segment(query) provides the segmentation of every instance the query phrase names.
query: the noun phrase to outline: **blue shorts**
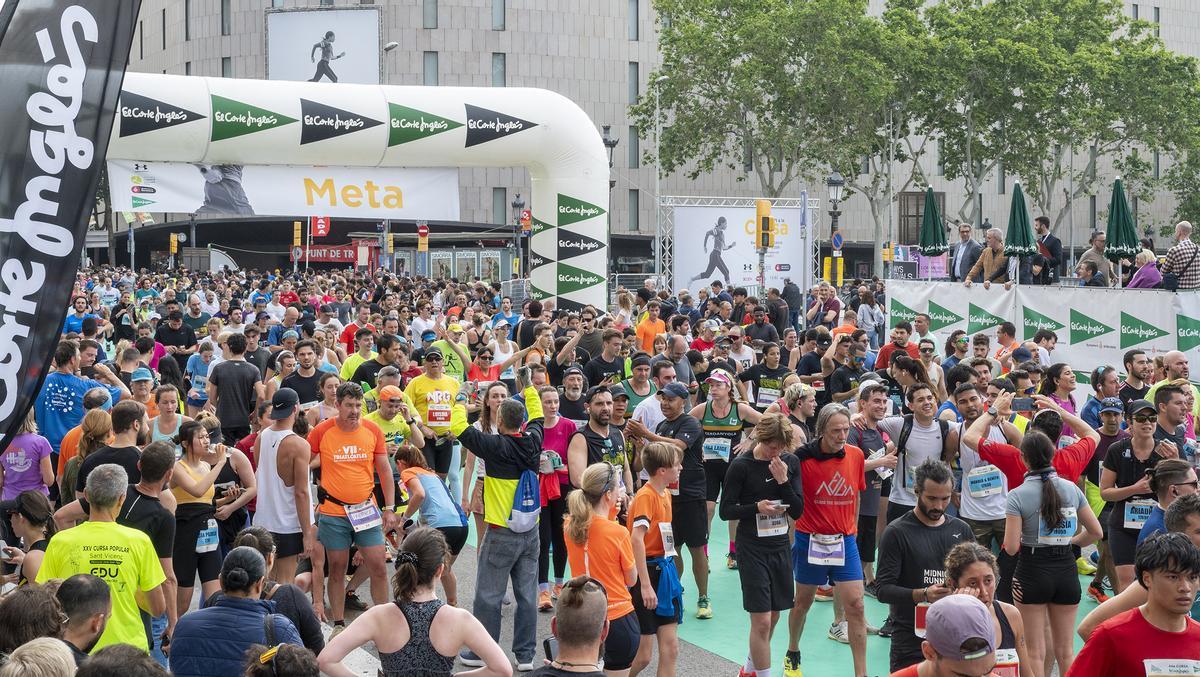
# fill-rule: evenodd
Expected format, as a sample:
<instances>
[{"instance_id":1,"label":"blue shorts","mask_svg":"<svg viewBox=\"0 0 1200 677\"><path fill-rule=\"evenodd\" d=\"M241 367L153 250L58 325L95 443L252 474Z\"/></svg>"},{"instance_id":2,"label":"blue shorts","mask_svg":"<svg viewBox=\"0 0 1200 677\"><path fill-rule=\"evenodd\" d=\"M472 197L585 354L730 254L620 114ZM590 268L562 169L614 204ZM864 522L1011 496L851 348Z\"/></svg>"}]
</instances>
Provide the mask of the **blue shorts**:
<instances>
[{"instance_id":1,"label":"blue shorts","mask_svg":"<svg viewBox=\"0 0 1200 677\"><path fill-rule=\"evenodd\" d=\"M792 549L793 575L796 582L801 584L822 586L832 582L862 581L864 577L855 536L846 536L844 540L845 562L842 566L817 565L809 564L807 554L810 534L796 531Z\"/></svg>"},{"instance_id":2,"label":"blue shorts","mask_svg":"<svg viewBox=\"0 0 1200 677\"><path fill-rule=\"evenodd\" d=\"M382 546L384 542L382 527L377 526L358 532L354 531L348 518L339 516L332 516L321 514L318 521L317 539L327 550L349 550L352 543L360 548L376 546Z\"/></svg>"}]
</instances>

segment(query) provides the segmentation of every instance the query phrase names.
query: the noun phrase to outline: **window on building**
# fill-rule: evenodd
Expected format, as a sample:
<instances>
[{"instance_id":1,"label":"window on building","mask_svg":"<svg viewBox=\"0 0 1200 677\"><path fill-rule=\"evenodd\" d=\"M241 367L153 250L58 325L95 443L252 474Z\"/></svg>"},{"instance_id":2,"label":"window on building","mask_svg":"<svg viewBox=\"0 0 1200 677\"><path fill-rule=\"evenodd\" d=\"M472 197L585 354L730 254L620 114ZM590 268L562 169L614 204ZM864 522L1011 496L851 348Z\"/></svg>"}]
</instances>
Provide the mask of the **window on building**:
<instances>
[{"instance_id":1,"label":"window on building","mask_svg":"<svg viewBox=\"0 0 1200 677\"><path fill-rule=\"evenodd\" d=\"M1160 7L1156 6L1153 9L1153 15L1152 19L1154 24L1154 33L1156 37L1160 37L1160 23L1161 25L1160 17L1161 19Z\"/></svg>"},{"instance_id":2,"label":"window on building","mask_svg":"<svg viewBox=\"0 0 1200 677\"><path fill-rule=\"evenodd\" d=\"M1131 215L1135 229L1138 224L1139 200L1138 196L1135 195L1131 197L1130 206Z\"/></svg>"},{"instance_id":3,"label":"window on building","mask_svg":"<svg viewBox=\"0 0 1200 677\"><path fill-rule=\"evenodd\" d=\"M1131 12L1132 18L1136 20L1139 19L1140 10L1139 5L1135 3L1131 7Z\"/></svg>"},{"instance_id":4,"label":"window on building","mask_svg":"<svg viewBox=\"0 0 1200 677\"><path fill-rule=\"evenodd\" d=\"M935 168L935 175L942 176L945 174L945 168L943 158L944 142L939 139L936 143L936 152L937 158Z\"/></svg>"},{"instance_id":5,"label":"window on building","mask_svg":"<svg viewBox=\"0 0 1200 677\"><path fill-rule=\"evenodd\" d=\"M640 191L637 189L628 189L628 222L630 232L637 232L640 228Z\"/></svg>"},{"instance_id":6,"label":"window on building","mask_svg":"<svg viewBox=\"0 0 1200 677\"><path fill-rule=\"evenodd\" d=\"M628 0L628 39L632 41L636 41L640 39L640 4L639 0Z\"/></svg>"},{"instance_id":7,"label":"window on building","mask_svg":"<svg viewBox=\"0 0 1200 677\"><path fill-rule=\"evenodd\" d=\"M506 86L506 53L492 53L492 86L497 87L502 87Z\"/></svg>"},{"instance_id":8,"label":"window on building","mask_svg":"<svg viewBox=\"0 0 1200 677\"><path fill-rule=\"evenodd\" d=\"M270 5L274 8L279 8L284 7L285 0L272 0Z\"/></svg>"},{"instance_id":9,"label":"window on building","mask_svg":"<svg viewBox=\"0 0 1200 677\"><path fill-rule=\"evenodd\" d=\"M859 175L866 175L870 174L870 156L865 156L860 160L859 171Z\"/></svg>"},{"instance_id":10,"label":"window on building","mask_svg":"<svg viewBox=\"0 0 1200 677\"><path fill-rule=\"evenodd\" d=\"M1098 160L1098 153L1096 145L1092 145L1089 149L1089 174L1090 180L1095 181L1097 177L1097 171L1096 167Z\"/></svg>"},{"instance_id":11,"label":"window on building","mask_svg":"<svg viewBox=\"0 0 1200 677\"><path fill-rule=\"evenodd\" d=\"M191 0L184 0L184 40L186 41L191 39L190 30Z\"/></svg>"},{"instance_id":12,"label":"window on building","mask_svg":"<svg viewBox=\"0 0 1200 677\"><path fill-rule=\"evenodd\" d=\"M437 51L427 51L423 53L423 85L428 86L437 86L439 83L439 56Z\"/></svg>"},{"instance_id":13,"label":"window on building","mask_svg":"<svg viewBox=\"0 0 1200 677\"><path fill-rule=\"evenodd\" d=\"M232 63L231 57L222 57L221 62L221 77L233 78Z\"/></svg>"},{"instance_id":14,"label":"window on building","mask_svg":"<svg viewBox=\"0 0 1200 677\"><path fill-rule=\"evenodd\" d=\"M640 96L640 68L638 62L628 62L628 99L627 103L632 104L636 104Z\"/></svg>"},{"instance_id":15,"label":"window on building","mask_svg":"<svg viewBox=\"0 0 1200 677\"><path fill-rule=\"evenodd\" d=\"M423 0L423 29L436 29L438 26L438 0Z\"/></svg>"},{"instance_id":16,"label":"window on building","mask_svg":"<svg viewBox=\"0 0 1200 677\"><path fill-rule=\"evenodd\" d=\"M502 187L494 187L492 190L492 222L496 224L506 224L508 220L508 210L507 189Z\"/></svg>"},{"instance_id":17,"label":"window on building","mask_svg":"<svg viewBox=\"0 0 1200 677\"><path fill-rule=\"evenodd\" d=\"M899 227L897 244L906 245L914 245L918 243L924 207L925 193L920 191L902 192L899 197ZM935 201L940 212L945 214L945 192L934 192Z\"/></svg>"},{"instance_id":18,"label":"window on building","mask_svg":"<svg viewBox=\"0 0 1200 677\"><path fill-rule=\"evenodd\" d=\"M1097 198L1094 194L1089 197L1089 232L1097 228L1098 224L1097 217ZM1074 246L1072 242L1072 247Z\"/></svg>"},{"instance_id":19,"label":"window on building","mask_svg":"<svg viewBox=\"0 0 1200 677\"><path fill-rule=\"evenodd\" d=\"M492 30L501 31L506 30L506 0L492 0Z\"/></svg>"},{"instance_id":20,"label":"window on building","mask_svg":"<svg viewBox=\"0 0 1200 677\"><path fill-rule=\"evenodd\" d=\"M144 21L138 21L138 47L139 59L144 59Z\"/></svg>"},{"instance_id":21,"label":"window on building","mask_svg":"<svg viewBox=\"0 0 1200 677\"><path fill-rule=\"evenodd\" d=\"M185 63L184 74L189 76L192 75L192 63L189 61Z\"/></svg>"},{"instance_id":22,"label":"window on building","mask_svg":"<svg viewBox=\"0 0 1200 677\"><path fill-rule=\"evenodd\" d=\"M640 147L640 142L638 134L638 129L634 124L628 127L627 139L628 159L628 169L637 169L641 166Z\"/></svg>"},{"instance_id":23,"label":"window on building","mask_svg":"<svg viewBox=\"0 0 1200 677\"><path fill-rule=\"evenodd\" d=\"M161 19L161 49L165 51L167 46L167 25L166 8L163 8L160 15Z\"/></svg>"},{"instance_id":24,"label":"window on building","mask_svg":"<svg viewBox=\"0 0 1200 677\"><path fill-rule=\"evenodd\" d=\"M747 137L743 144L743 171L748 174L754 171L754 151L751 138Z\"/></svg>"},{"instance_id":25,"label":"window on building","mask_svg":"<svg viewBox=\"0 0 1200 677\"><path fill-rule=\"evenodd\" d=\"M320 5L323 6L333 6L334 4L334 0L320 0Z\"/></svg>"},{"instance_id":26,"label":"window on building","mask_svg":"<svg viewBox=\"0 0 1200 677\"><path fill-rule=\"evenodd\" d=\"M231 35L231 0L221 0L220 11L220 20L221 36L227 36Z\"/></svg>"}]
</instances>

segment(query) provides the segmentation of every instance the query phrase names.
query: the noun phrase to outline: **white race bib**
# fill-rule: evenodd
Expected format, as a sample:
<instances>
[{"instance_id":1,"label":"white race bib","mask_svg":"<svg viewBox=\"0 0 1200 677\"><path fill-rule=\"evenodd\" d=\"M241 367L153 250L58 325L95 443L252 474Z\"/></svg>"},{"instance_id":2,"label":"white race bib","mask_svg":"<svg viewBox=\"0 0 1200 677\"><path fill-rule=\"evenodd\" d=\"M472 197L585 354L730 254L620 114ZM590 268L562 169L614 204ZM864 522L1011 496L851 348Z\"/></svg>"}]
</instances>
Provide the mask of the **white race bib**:
<instances>
[{"instance_id":1,"label":"white race bib","mask_svg":"<svg viewBox=\"0 0 1200 677\"><path fill-rule=\"evenodd\" d=\"M723 460L728 461L731 453L731 440L727 438L706 438L703 443L703 456L704 460Z\"/></svg>"},{"instance_id":2,"label":"white race bib","mask_svg":"<svg viewBox=\"0 0 1200 677\"><path fill-rule=\"evenodd\" d=\"M1141 529L1152 513L1153 509L1156 505L1156 501L1152 499L1127 500L1125 507L1123 527L1130 529Z\"/></svg>"},{"instance_id":3,"label":"white race bib","mask_svg":"<svg viewBox=\"0 0 1200 677\"><path fill-rule=\"evenodd\" d=\"M443 403L434 404L430 403L427 410L428 423L432 425L450 425L452 405Z\"/></svg>"},{"instance_id":4,"label":"white race bib","mask_svg":"<svg viewBox=\"0 0 1200 677\"><path fill-rule=\"evenodd\" d=\"M785 535L788 531L788 526L785 513L776 516L760 513L756 513L757 536L762 537L769 537ZM772 501L776 505L780 505L781 501Z\"/></svg>"},{"instance_id":5,"label":"white race bib","mask_svg":"<svg viewBox=\"0 0 1200 677\"><path fill-rule=\"evenodd\" d=\"M807 555L809 564L821 566L830 566L839 567L845 565L845 554L844 535L831 535L811 534Z\"/></svg>"},{"instance_id":6,"label":"white race bib","mask_svg":"<svg viewBox=\"0 0 1200 677\"><path fill-rule=\"evenodd\" d=\"M996 662L992 673L994 677L1019 677L1019 657L1016 649L995 649Z\"/></svg>"},{"instance_id":7,"label":"white race bib","mask_svg":"<svg viewBox=\"0 0 1200 677\"><path fill-rule=\"evenodd\" d=\"M382 516L380 511L371 498L359 503L345 506L347 517L351 524L354 531L359 532L378 526L382 525Z\"/></svg>"},{"instance_id":8,"label":"white race bib","mask_svg":"<svg viewBox=\"0 0 1200 677\"><path fill-rule=\"evenodd\" d=\"M756 403L757 401L758 406L765 407L769 406L780 398L781 394L780 390L775 388L759 387L758 389Z\"/></svg>"},{"instance_id":9,"label":"white race bib","mask_svg":"<svg viewBox=\"0 0 1200 677\"><path fill-rule=\"evenodd\" d=\"M205 528L199 531L195 549L195 553L205 553L215 551L217 548L219 540L217 523L215 519L209 519Z\"/></svg>"},{"instance_id":10,"label":"white race bib","mask_svg":"<svg viewBox=\"0 0 1200 677\"><path fill-rule=\"evenodd\" d=\"M885 466L881 466L874 469L880 479L885 480L894 475L894 470ZM877 460L883 457L886 452L886 448L881 448L871 453L866 460L871 461Z\"/></svg>"},{"instance_id":11,"label":"white race bib","mask_svg":"<svg viewBox=\"0 0 1200 677\"><path fill-rule=\"evenodd\" d=\"M667 522L659 522L658 524L664 548L664 556L669 557L677 556L673 534L673 529L671 523Z\"/></svg>"},{"instance_id":12,"label":"white race bib","mask_svg":"<svg viewBox=\"0 0 1200 677\"><path fill-rule=\"evenodd\" d=\"M983 498L1001 493L1003 489L1001 472L996 466L988 464L976 467L967 473L966 480L969 494L974 498Z\"/></svg>"},{"instance_id":13,"label":"white race bib","mask_svg":"<svg viewBox=\"0 0 1200 677\"><path fill-rule=\"evenodd\" d=\"M1039 518L1038 545L1051 545L1056 546L1069 545L1078 528L1078 520L1076 508L1061 508L1063 519L1058 528L1050 529L1043 518Z\"/></svg>"},{"instance_id":14,"label":"white race bib","mask_svg":"<svg viewBox=\"0 0 1200 677\"><path fill-rule=\"evenodd\" d=\"M1191 659L1177 658L1173 659L1145 659L1143 662L1145 670L1145 677L1165 677L1196 676L1200 675L1200 661Z\"/></svg>"}]
</instances>

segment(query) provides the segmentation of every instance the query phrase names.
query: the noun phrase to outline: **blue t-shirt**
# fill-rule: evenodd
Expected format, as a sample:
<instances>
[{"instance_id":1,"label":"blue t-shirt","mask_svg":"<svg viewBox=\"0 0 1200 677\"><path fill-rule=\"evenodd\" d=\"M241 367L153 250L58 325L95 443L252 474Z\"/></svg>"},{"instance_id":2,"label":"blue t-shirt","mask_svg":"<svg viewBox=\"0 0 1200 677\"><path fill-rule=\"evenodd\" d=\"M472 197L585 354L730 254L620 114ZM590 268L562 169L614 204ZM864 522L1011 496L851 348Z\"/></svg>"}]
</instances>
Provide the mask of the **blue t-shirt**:
<instances>
[{"instance_id":1,"label":"blue t-shirt","mask_svg":"<svg viewBox=\"0 0 1200 677\"><path fill-rule=\"evenodd\" d=\"M77 317L73 311L68 313L63 326L63 333L82 333L82 325L84 320L88 318L93 318L100 319L97 315L90 313L85 313L83 317Z\"/></svg>"},{"instance_id":2,"label":"blue t-shirt","mask_svg":"<svg viewBox=\"0 0 1200 677\"><path fill-rule=\"evenodd\" d=\"M35 402L35 414L39 427L39 431L49 442L54 450L58 450L65 434L80 423L84 417L83 398L87 391L93 388L102 387L109 391L111 399L114 403L121 398L121 389L98 381L59 372L52 372L47 377Z\"/></svg>"},{"instance_id":3,"label":"blue t-shirt","mask_svg":"<svg viewBox=\"0 0 1200 677\"><path fill-rule=\"evenodd\" d=\"M962 422L963 419L955 404L949 401L948 401L941 404L936 412L935 417L940 419L942 414L947 411L953 412L958 422Z\"/></svg>"},{"instance_id":4,"label":"blue t-shirt","mask_svg":"<svg viewBox=\"0 0 1200 677\"><path fill-rule=\"evenodd\" d=\"M197 391L197 396L192 397L190 391L188 395L188 399L194 402L207 402L208 398L205 388L207 381L207 376L209 369L211 363L205 362L200 353L195 353L190 356L187 362L186 371L190 378L193 391Z\"/></svg>"},{"instance_id":5,"label":"blue t-shirt","mask_svg":"<svg viewBox=\"0 0 1200 677\"><path fill-rule=\"evenodd\" d=\"M491 327L494 328L502 319L508 323L508 335L509 340L513 340L515 330L519 317L516 313L511 313L507 316L502 313L498 312L493 317L491 321Z\"/></svg>"},{"instance_id":6,"label":"blue t-shirt","mask_svg":"<svg viewBox=\"0 0 1200 677\"><path fill-rule=\"evenodd\" d=\"M419 469L410 469L401 472L401 480L405 485L415 477L420 484L425 494L419 509L422 520L425 525L436 528L455 527L465 526L458 509L448 490L437 475L431 472Z\"/></svg>"},{"instance_id":7,"label":"blue t-shirt","mask_svg":"<svg viewBox=\"0 0 1200 677\"><path fill-rule=\"evenodd\" d=\"M1093 396L1089 396L1088 400L1080 411L1079 417L1091 427L1098 430L1102 425L1099 414L1101 406L1100 400Z\"/></svg>"},{"instance_id":8,"label":"blue t-shirt","mask_svg":"<svg viewBox=\"0 0 1200 677\"><path fill-rule=\"evenodd\" d=\"M1158 505L1155 505L1146 521L1141 529L1137 538L1136 545L1140 546L1144 540L1157 533L1164 533L1167 531L1165 525L1165 511L1161 509Z\"/></svg>"}]
</instances>

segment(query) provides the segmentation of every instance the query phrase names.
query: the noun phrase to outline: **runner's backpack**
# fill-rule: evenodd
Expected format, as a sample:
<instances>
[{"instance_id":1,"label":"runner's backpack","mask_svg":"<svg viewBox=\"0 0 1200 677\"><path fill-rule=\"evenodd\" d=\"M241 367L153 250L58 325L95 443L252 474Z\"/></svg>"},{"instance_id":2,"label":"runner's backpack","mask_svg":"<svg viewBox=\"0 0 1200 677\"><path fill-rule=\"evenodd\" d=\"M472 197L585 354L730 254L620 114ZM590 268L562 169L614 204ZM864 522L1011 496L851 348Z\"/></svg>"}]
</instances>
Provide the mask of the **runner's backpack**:
<instances>
[{"instance_id":1,"label":"runner's backpack","mask_svg":"<svg viewBox=\"0 0 1200 677\"><path fill-rule=\"evenodd\" d=\"M510 515L506 522L509 529L517 533L524 533L537 528L541 509L539 480L536 471L527 469L522 472L515 491Z\"/></svg>"},{"instance_id":2,"label":"runner's backpack","mask_svg":"<svg viewBox=\"0 0 1200 677\"><path fill-rule=\"evenodd\" d=\"M903 416L903 422L897 443L897 454L900 460L900 464L898 468L898 473L905 472L901 477L901 483L907 482L907 473L906 475L907 463L906 455L907 449L907 442L911 434L914 424L914 414L907 414ZM935 418L938 424L944 453L948 438L949 426L948 422L940 418Z\"/></svg>"}]
</instances>

